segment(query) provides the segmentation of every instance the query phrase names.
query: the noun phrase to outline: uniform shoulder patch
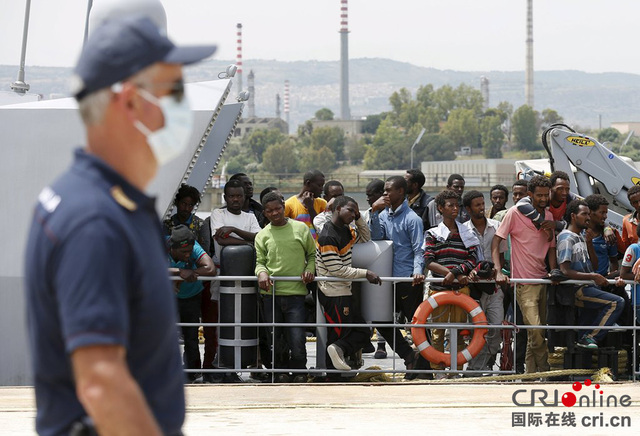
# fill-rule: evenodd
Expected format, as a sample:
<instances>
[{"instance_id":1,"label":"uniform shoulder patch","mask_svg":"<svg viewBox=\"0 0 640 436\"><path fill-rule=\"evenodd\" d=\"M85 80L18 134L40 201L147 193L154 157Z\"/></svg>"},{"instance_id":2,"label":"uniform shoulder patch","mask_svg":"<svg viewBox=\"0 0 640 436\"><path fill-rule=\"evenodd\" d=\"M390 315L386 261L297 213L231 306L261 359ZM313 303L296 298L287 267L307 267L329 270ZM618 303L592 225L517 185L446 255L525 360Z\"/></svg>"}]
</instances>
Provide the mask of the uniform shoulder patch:
<instances>
[{"instance_id":1,"label":"uniform shoulder patch","mask_svg":"<svg viewBox=\"0 0 640 436\"><path fill-rule=\"evenodd\" d=\"M54 212L61 200L61 197L54 192L50 187L46 187L39 193L38 200L45 210L50 213Z\"/></svg>"},{"instance_id":2,"label":"uniform shoulder patch","mask_svg":"<svg viewBox=\"0 0 640 436\"><path fill-rule=\"evenodd\" d=\"M137 208L137 204L127 196L119 185L114 185L110 190L110 194L119 205L131 212L135 211Z\"/></svg>"}]
</instances>

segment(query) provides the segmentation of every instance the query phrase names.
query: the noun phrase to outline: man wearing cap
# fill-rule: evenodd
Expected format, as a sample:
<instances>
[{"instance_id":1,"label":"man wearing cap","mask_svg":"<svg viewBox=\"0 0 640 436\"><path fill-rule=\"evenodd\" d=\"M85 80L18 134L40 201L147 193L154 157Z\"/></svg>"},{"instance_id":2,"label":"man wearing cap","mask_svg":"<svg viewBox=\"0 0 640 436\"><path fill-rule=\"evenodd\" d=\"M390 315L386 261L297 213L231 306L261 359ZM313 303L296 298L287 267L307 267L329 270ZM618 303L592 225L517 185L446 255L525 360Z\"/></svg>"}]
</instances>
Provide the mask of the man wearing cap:
<instances>
[{"instance_id":1,"label":"man wearing cap","mask_svg":"<svg viewBox=\"0 0 640 436\"><path fill-rule=\"evenodd\" d=\"M196 279L201 275L210 276L216 275L216 269L212 260L196 240L192 231L186 225L175 226L169 239L169 271L171 275L179 276L182 280L173 283L178 303L178 310L181 323L199 323L201 315L201 293L203 289L203 282ZM184 338L184 364L187 369L202 369L198 339L198 327L192 326L183 326L182 331ZM187 379L192 383L200 374L191 372L187 374Z\"/></svg>"},{"instance_id":2,"label":"man wearing cap","mask_svg":"<svg viewBox=\"0 0 640 436\"><path fill-rule=\"evenodd\" d=\"M185 413L183 377L176 330L176 302L167 274L166 252L153 198L143 194L160 166L181 152L191 133L191 112L184 96L182 65L196 62L212 54L216 47L175 47L148 18L131 17L106 22L94 30L86 44L75 69L76 81L75 95L87 134L87 146L76 151L71 168L39 195L29 235L26 257L30 266L26 275L28 321L37 405L36 430L41 435L68 434L72 431L95 431L102 434L180 435Z\"/></svg>"}]
</instances>

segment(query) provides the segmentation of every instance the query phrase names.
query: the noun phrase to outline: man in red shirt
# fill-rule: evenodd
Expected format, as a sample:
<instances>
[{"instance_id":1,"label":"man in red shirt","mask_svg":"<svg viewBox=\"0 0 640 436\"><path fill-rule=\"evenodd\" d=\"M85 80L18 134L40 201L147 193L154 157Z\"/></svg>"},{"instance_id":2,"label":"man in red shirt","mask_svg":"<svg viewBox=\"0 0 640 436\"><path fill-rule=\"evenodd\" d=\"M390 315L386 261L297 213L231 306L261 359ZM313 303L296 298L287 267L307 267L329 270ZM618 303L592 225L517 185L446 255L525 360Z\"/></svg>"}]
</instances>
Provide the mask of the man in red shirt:
<instances>
[{"instance_id":1,"label":"man in red shirt","mask_svg":"<svg viewBox=\"0 0 640 436\"><path fill-rule=\"evenodd\" d=\"M554 171L549 178L551 183L549 202L549 210L552 214L555 221L563 221L568 202L572 200L570 193L570 180L568 174L562 171Z\"/></svg>"},{"instance_id":2,"label":"man in red shirt","mask_svg":"<svg viewBox=\"0 0 640 436\"><path fill-rule=\"evenodd\" d=\"M631 214L626 215L623 219L621 240L621 246L619 246L619 251L624 252L631 244L639 242L636 230L640 213L640 186L637 185L630 188L627 193L627 196L631 205L636 210Z\"/></svg>"},{"instance_id":3,"label":"man in red shirt","mask_svg":"<svg viewBox=\"0 0 640 436\"><path fill-rule=\"evenodd\" d=\"M500 243L509 236L511 241L511 278L518 279L540 279L548 277L547 267L545 262L548 258L549 267L553 269L557 267L555 244L555 238L549 239L546 230L537 227L515 207L509 209L496 233L492 242L492 258L495 265L500 265ZM546 311L547 305L545 284L522 284L517 286L516 295L517 303L521 310L525 324L543 326L546 321ZM525 360L527 373L549 371L548 354L544 328L527 330L528 340ZM533 208L547 220L551 220L551 213L545 209L549 200L550 180L543 176L535 176L529 180L527 189ZM496 282L500 284L508 281L501 271L497 271Z\"/></svg>"}]
</instances>

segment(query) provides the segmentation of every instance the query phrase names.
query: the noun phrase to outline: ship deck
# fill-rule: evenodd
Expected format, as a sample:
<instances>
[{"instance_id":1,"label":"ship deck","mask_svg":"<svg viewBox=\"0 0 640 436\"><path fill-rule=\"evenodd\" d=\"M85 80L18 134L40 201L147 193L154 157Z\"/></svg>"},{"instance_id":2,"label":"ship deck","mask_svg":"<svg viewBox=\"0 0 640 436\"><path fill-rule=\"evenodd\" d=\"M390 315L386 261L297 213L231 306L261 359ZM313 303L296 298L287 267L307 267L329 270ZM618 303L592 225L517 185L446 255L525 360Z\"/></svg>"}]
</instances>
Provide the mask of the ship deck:
<instances>
[{"instance_id":1,"label":"ship deck","mask_svg":"<svg viewBox=\"0 0 640 436\"><path fill-rule=\"evenodd\" d=\"M185 435L289 435L366 434L403 435L421 431L430 434L452 434L462 429L478 435L513 435L526 434L565 435L570 432L579 431L581 435L638 435L640 427L640 384L627 382L602 385L605 396L631 396L630 407L566 407L561 404L556 407L519 407L514 404L512 398L515 391L521 389L529 391L517 394L520 401L528 400L531 389L541 389L552 395L556 388L560 396L571 389L571 383L545 384L541 383L429 384L412 382L388 384L321 384L281 385L275 384L193 385L187 387L187 417L184 429ZM35 404L33 388L25 387L0 387L0 432L4 435L34 435ZM523 416L526 422L535 414L541 415L541 425L513 426L514 416ZM612 416L629 416L630 426L609 428ZM563 425L562 415L574 412L576 426ZM547 417L556 413L559 420L555 426L546 422Z\"/></svg>"}]
</instances>

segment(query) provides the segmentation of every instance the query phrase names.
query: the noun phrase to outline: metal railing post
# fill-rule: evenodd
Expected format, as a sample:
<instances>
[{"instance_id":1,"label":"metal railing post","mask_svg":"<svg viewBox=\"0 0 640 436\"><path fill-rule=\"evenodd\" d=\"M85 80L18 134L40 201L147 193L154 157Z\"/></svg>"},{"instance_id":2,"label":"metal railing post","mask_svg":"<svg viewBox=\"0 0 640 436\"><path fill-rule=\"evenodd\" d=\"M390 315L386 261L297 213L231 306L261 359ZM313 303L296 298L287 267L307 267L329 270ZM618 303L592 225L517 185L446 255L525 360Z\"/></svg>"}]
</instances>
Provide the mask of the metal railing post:
<instances>
[{"instance_id":1,"label":"metal railing post","mask_svg":"<svg viewBox=\"0 0 640 436\"><path fill-rule=\"evenodd\" d=\"M450 336L449 345L451 362L450 366L450 370L452 374L457 373L457 368L458 364L457 363L458 333L458 329L455 327L450 327Z\"/></svg>"},{"instance_id":2,"label":"metal railing post","mask_svg":"<svg viewBox=\"0 0 640 436\"><path fill-rule=\"evenodd\" d=\"M517 372L517 336L516 329L519 328L517 317L517 301L516 297L517 291L517 283L513 283L513 297L512 301L513 307L513 324L517 327L513 331L512 338L513 336L513 368L514 372Z\"/></svg>"},{"instance_id":3,"label":"metal railing post","mask_svg":"<svg viewBox=\"0 0 640 436\"><path fill-rule=\"evenodd\" d=\"M328 335L327 331L327 327L322 327L316 326L316 368L323 369L327 369L326 354L325 350L327 346ZM317 325L320 318L324 321L324 314L323 309L319 301L319 296L320 288L316 293L315 305L316 311L316 323Z\"/></svg>"}]
</instances>

